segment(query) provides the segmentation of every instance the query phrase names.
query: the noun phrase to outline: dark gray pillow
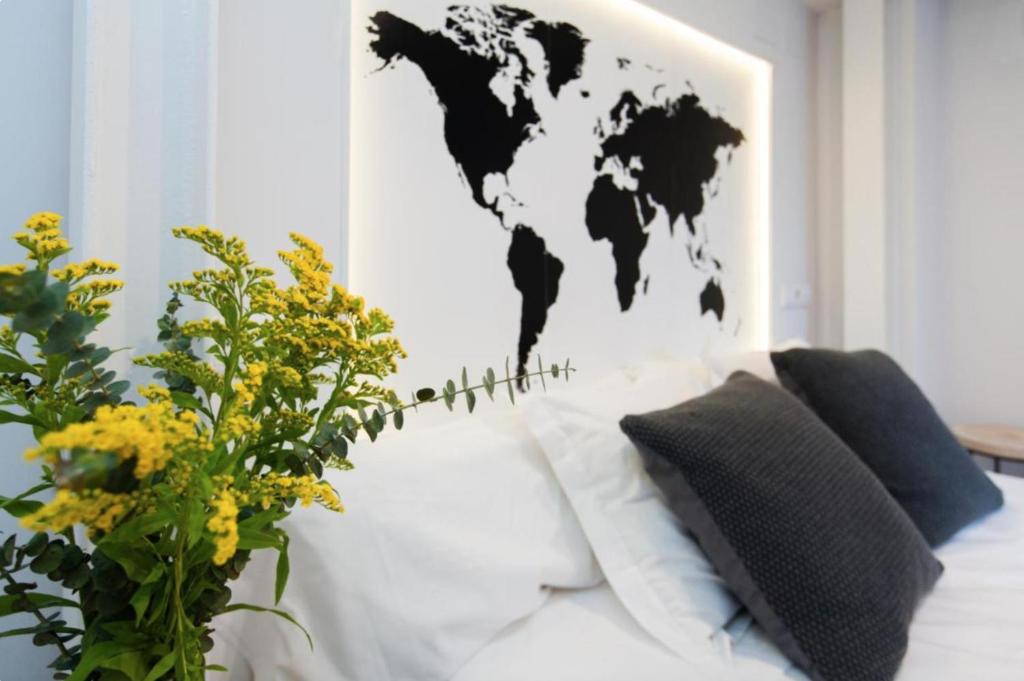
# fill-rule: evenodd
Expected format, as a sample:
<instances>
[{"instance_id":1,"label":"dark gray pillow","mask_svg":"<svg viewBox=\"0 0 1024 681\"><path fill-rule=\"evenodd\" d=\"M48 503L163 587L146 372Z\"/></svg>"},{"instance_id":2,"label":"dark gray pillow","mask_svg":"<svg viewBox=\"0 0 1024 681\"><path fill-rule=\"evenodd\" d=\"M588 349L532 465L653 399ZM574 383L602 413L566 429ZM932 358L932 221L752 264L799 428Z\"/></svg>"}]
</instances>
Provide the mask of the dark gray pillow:
<instances>
[{"instance_id":1,"label":"dark gray pillow","mask_svg":"<svg viewBox=\"0 0 1024 681\"><path fill-rule=\"evenodd\" d=\"M863 460L901 505L933 547L943 543L964 526L1001 507L1003 503L1002 493L980 469L960 445L916 384L885 354L872 350L849 352L815 349L796 349L770 355L781 383L808 404L829 427Z\"/></svg>"},{"instance_id":2,"label":"dark gray pillow","mask_svg":"<svg viewBox=\"0 0 1024 681\"><path fill-rule=\"evenodd\" d=\"M635 442L652 469L668 461L679 474L654 476L674 512L697 539L726 582L782 651L816 681L887 681L893 678L906 651L908 626L919 601L930 590L943 570L919 532L866 466L806 406L784 390L741 371L715 391L672 408L621 420L622 430Z\"/></svg>"}]
</instances>

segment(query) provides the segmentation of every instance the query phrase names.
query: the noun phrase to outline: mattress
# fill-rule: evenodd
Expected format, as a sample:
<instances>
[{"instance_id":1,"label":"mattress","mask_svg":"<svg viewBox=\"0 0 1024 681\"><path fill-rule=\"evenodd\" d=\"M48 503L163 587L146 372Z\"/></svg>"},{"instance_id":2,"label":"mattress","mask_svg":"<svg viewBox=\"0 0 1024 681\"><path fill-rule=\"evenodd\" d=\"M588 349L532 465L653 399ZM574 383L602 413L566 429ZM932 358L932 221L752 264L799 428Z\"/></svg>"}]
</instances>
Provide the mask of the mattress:
<instances>
[{"instance_id":1,"label":"mattress","mask_svg":"<svg viewBox=\"0 0 1024 681\"><path fill-rule=\"evenodd\" d=\"M1024 479L992 474L993 478L1005 493L1005 508L965 529L936 553L947 569L935 589L922 604L911 627L909 649L896 681L1024 681ZM504 630L460 670L452 681L520 681L527 678L549 681L675 681L692 677L692 668L641 629L605 583L591 589L555 592L540 610ZM728 625L715 642L719 678L741 680L807 679L803 673L791 666L750 619L742 616Z\"/></svg>"}]
</instances>

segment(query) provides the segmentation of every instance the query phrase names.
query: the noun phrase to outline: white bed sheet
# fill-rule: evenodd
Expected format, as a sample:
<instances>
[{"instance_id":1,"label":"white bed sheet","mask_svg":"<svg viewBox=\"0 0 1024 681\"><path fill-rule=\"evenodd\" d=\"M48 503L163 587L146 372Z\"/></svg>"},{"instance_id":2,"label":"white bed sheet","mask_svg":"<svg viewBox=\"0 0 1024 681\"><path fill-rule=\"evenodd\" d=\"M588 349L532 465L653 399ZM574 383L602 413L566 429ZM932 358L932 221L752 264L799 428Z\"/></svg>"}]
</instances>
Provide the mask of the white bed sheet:
<instances>
[{"instance_id":1,"label":"white bed sheet","mask_svg":"<svg viewBox=\"0 0 1024 681\"><path fill-rule=\"evenodd\" d=\"M936 552L946 569L936 588L922 604L911 627L909 649L896 681L1024 681L1024 479L991 475L1005 493L1005 508L964 530ZM606 584L589 589L557 592L537 613L508 627L461 669L452 681L520 681L527 678L548 681L676 681L694 678L692 665L671 653L637 625ZM742 620L730 625L730 633L712 646L716 668L714 677L736 681L806 680L805 675L791 666L756 626Z\"/></svg>"}]
</instances>

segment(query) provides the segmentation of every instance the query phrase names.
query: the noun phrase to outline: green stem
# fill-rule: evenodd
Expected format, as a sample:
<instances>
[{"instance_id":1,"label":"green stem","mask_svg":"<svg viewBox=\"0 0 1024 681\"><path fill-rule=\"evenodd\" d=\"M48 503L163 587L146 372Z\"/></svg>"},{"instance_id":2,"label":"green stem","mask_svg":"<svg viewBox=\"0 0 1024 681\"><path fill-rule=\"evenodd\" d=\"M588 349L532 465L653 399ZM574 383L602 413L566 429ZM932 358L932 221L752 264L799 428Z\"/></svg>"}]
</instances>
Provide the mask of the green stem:
<instances>
[{"instance_id":1,"label":"green stem","mask_svg":"<svg viewBox=\"0 0 1024 681\"><path fill-rule=\"evenodd\" d=\"M173 593L174 605L174 626L175 648L178 655L178 661L184 679L188 679L188 659L185 640L186 615L181 597L183 592L184 576L184 554L187 538L189 499L185 498L177 526L179 531L175 553L174 566L174 589Z\"/></svg>"}]
</instances>

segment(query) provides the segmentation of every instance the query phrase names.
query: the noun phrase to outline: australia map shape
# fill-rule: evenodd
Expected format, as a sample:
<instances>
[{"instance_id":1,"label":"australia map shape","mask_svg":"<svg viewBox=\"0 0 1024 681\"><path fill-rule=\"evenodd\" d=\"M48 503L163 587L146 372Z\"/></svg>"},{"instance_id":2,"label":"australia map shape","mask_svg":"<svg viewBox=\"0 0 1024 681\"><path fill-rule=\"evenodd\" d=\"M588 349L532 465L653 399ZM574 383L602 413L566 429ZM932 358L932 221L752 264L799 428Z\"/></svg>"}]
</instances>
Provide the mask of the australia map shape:
<instances>
[{"instance_id":1,"label":"australia map shape","mask_svg":"<svg viewBox=\"0 0 1024 681\"><path fill-rule=\"evenodd\" d=\"M556 99L567 96L566 85L582 77L590 41L574 24L540 19L531 12L508 5L454 5L448 8L443 28L424 28L384 10L369 17L370 50L382 63L381 70L407 64L417 68L430 85L443 114L445 144L472 200L511 234L506 263L521 300L517 363L522 374L558 297L561 278L573 275L532 226L510 218L507 206L516 200L514 187L508 187L508 174L523 146L546 131L534 99L534 88L541 85ZM650 229L659 210L666 214L672 234L681 227L696 235L696 221L715 192L710 188L719 170L722 149L727 160L746 141L741 131L707 109L693 90L679 95L648 96L639 89L625 89L612 109L595 121L580 121L592 128L601 149L593 163L595 175L585 206L585 229L593 241L609 241L615 266L614 289L620 311L629 311L639 291L646 291L650 277L641 278L641 256L648 244ZM709 276L698 296L700 314L713 314L721 322L727 305L721 283L723 265L704 244L688 248L689 264ZM530 60L526 47L531 40L540 46L544 61ZM619 58L618 69L632 68L631 59ZM577 89L572 96L588 97L587 91Z\"/></svg>"}]
</instances>

